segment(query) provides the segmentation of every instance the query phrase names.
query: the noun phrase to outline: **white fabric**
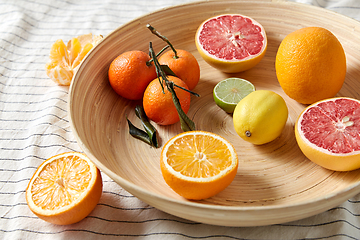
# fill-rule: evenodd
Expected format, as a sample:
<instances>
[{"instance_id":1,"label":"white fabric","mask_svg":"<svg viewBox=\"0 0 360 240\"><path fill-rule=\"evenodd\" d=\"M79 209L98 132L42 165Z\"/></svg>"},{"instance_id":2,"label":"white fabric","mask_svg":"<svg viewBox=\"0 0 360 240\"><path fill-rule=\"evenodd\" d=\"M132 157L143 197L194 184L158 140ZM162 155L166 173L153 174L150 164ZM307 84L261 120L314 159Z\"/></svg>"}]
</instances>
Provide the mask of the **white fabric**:
<instances>
[{"instance_id":1,"label":"white fabric","mask_svg":"<svg viewBox=\"0 0 360 240\"><path fill-rule=\"evenodd\" d=\"M175 217L149 206L127 192L103 173L104 189L100 202L93 212L81 222L67 226L57 226L38 219L29 209L25 200L25 189L34 171L45 159L56 154L68 151L81 151L70 129L67 106L69 87L59 87L47 77L44 68L49 59L49 51L53 42L58 39L66 41L75 36L88 33L106 35L123 24L137 17L162 8L192 1L188 0L128 0L69 0L65 1L55 0L0 0L0 239L113 239L117 238L128 239L252 239L360 239L360 194L328 211L309 218L293 222L263 227L222 227L196 223ZM291 0L326 8L360 20L360 0Z\"/></svg>"}]
</instances>

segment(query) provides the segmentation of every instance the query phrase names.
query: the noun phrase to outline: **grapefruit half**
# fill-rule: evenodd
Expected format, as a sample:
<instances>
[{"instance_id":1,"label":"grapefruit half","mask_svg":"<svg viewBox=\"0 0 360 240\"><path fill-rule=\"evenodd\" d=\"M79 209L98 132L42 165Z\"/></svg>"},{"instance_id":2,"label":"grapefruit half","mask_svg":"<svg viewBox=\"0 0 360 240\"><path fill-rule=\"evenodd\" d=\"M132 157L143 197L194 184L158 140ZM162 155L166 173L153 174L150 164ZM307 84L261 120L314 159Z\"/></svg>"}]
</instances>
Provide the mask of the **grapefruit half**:
<instances>
[{"instance_id":1,"label":"grapefruit half","mask_svg":"<svg viewBox=\"0 0 360 240\"><path fill-rule=\"evenodd\" d=\"M267 39L265 31L262 25L249 17L238 14L225 14L210 18L203 22L199 27L196 33L195 38L196 46L200 54L205 61L212 66L224 72L231 73L241 72L251 68L258 64L265 54L267 46Z\"/></svg>"},{"instance_id":2,"label":"grapefruit half","mask_svg":"<svg viewBox=\"0 0 360 240\"><path fill-rule=\"evenodd\" d=\"M338 171L348 171L360 168L360 100L343 97L338 98L332 98L320 101L309 106L301 113L297 120L295 127L295 134L297 142L301 150L308 159L321 166L328 169Z\"/></svg>"}]
</instances>

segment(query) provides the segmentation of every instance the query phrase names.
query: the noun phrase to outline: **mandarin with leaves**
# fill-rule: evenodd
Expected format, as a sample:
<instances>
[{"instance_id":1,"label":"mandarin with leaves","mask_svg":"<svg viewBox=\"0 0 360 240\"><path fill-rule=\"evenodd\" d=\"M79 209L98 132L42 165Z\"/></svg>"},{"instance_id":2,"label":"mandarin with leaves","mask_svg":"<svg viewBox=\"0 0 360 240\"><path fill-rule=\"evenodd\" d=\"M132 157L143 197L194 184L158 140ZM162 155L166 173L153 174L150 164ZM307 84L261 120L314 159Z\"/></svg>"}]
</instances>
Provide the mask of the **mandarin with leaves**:
<instances>
[{"instance_id":1,"label":"mandarin with leaves","mask_svg":"<svg viewBox=\"0 0 360 240\"><path fill-rule=\"evenodd\" d=\"M162 87L157 77L149 84L144 93L143 100L143 107L146 114L149 119L160 125L170 125L176 123L180 120L178 113L172 98L172 95L163 81L161 81L163 86ZM174 88L176 95L179 100L181 107L185 114L187 113L190 107L190 101L191 97L189 92L182 89L178 87L174 86ZM172 76L167 76L168 81L173 82L174 84L183 88L188 89L186 83L179 78Z\"/></svg>"},{"instance_id":2,"label":"mandarin with leaves","mask_svg":"<svg viewBox=\"0 0 360 240\"><path fill-rule=\"evenodd\" d=\"M200 78L200 68L197 59L189 52L185 50L176 49L176 55L173 50L169 50L159 57L159 63L163 65L167 65L175 74L179 78L185 82L190 90L194 89L198 83Z\"/></svg>"}]
</instances>

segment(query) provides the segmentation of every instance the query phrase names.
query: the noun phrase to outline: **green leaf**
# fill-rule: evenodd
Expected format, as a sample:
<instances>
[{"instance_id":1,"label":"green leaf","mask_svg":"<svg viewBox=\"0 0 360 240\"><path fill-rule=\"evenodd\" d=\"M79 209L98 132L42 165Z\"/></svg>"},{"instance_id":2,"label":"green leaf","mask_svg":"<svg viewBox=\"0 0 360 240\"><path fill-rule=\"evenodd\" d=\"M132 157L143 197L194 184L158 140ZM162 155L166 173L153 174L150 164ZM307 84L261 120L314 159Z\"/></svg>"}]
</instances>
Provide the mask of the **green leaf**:
<instances>
[{"instance_id":1,"label":"green leaf","mask_svg":"<svg viewBox=\"0 0 360 240\"><path fill-rule=\"evenodd\" d=\"M151 142L151 145L157 148L158 148L158 144L156 131L155 127L151 124L146 115L142 106L138 105L135 108L135 112L137 116L141 121L144 128Z\"/></svg>"},{"instance_id":2,"label":"green leaf","mask_svg":"<svg viewBox=\"0 0 360 240\"><path fill-rule=\"evenodd\" d=\"M172 71L168 65L160 65L161 69L163 70L166 75L169 75L177 77L176 74Z\"/></svg>"},{"instance_id":3,"label":"green leaf","mask_svg":"<svg viewBox=\"0 0 360 240\"><path fill-rule=\"evenodd\" d=\"M129 127L129 131L130 135L150 145L152 145L149 135L144 131L136 127L127 119L127 120Z\"/></svg>"}]
</instances>

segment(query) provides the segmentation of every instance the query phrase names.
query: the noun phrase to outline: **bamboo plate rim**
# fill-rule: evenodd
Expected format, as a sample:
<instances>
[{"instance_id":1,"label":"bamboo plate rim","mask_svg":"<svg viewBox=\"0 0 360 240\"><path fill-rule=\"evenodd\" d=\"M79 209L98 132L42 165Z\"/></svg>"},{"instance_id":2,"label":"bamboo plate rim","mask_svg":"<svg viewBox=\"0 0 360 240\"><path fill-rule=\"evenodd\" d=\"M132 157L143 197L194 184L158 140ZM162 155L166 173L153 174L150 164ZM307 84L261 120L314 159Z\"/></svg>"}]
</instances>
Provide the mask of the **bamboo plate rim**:
<instances>
[{"instance_id":1,"label":"bamboo plate rim","mask_svg":"<svg viewBox=\"0 0 360 240\"><path fill-rule=\"evenodd\" d=\"M98 167L100 169L127 191L137 197L141 200L148 203L144 197L148 197L155 200L159 200L174 203L180 205L209 210L218 210L243 212L250 211L262 211L283 209L294 208L298 208L330 199L343 195L350 192L354 195L360 192L360 182L355 182L343 189L300 202L287 202L286 204L278 205L254 206L227 206L206 204L188 201L183 201L166 196L157 194L135 184L123 178L116 174L96 158L91 151L82 140L73 120L74 111L73 113L72 98L76 95L75 90L78 84L77 80L85 69L87 64L90 60L90 56L92 56L99 52L103 43L107 39L112 37L115 33L124 28L139 21L146 16L156 15L157 14L171 9L175 9L184 6L193 6L205 4L209 4L218 2L231 3L242 3L255 2L249 0L233 1L209 0L207 1L197 1L164 8L136 18L117 28L100 41L98 45L91 50L81 64L77 72L74 76L69 91L68 109L70 109L70 125L73 133L76 138L79 145L85 153ZM294 8L299 7L307 9L311 9L328 14L334 14L346 19L356 25L360 28L360 23L353 19L334 12L329 10L310 5L282 0L256 0L255 3L263 3L279 5L285 4ZM141 197L138 196L132 192L141 193ZM241 224L233 226L247 226L247 225ZM257 224L251 226L269 225L267 224L255 225ZM294 218L293 220L302 219L300 218ZM203 222L208 223L213 224L210 222Z\"/></svg>"}]
</instances>

